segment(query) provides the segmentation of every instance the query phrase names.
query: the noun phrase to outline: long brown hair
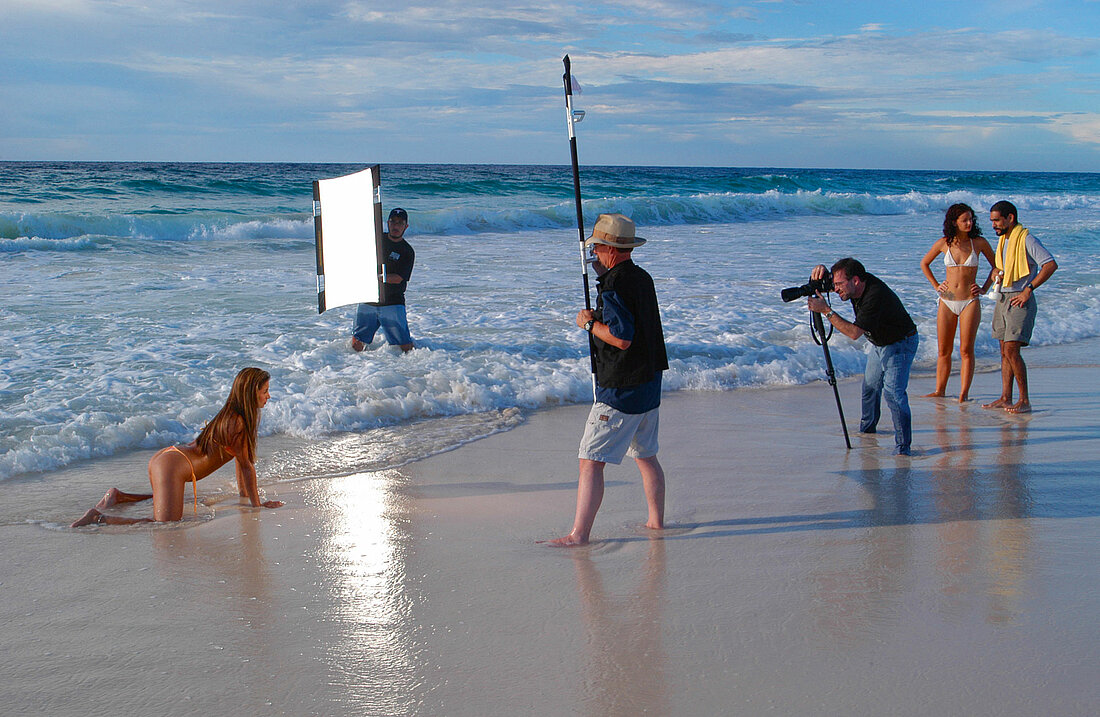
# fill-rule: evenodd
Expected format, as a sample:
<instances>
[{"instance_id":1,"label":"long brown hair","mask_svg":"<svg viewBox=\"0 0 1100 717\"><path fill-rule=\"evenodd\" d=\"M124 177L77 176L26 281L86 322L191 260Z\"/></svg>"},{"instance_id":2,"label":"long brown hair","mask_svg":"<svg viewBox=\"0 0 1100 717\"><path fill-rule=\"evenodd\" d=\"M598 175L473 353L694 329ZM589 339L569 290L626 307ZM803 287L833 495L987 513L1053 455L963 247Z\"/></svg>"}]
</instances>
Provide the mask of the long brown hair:
<instances>
[{"instance_id":1,"label":"long brown hair","mask_svg":"<svg viewBox=\"0 0 1100 717\"><path fill-rule=\"evenodd\" d=\"M950 206L946 213L943 226L944 236L949 246L953 245L957 240L958 229L956 223L959 217L967 213L971 214L973 220L971 229L968 234L969 238L974 239L982 236L974 210L969 205L962 203L958 203Z\"/></svg>"},{"instance_id":2,"label":"long brown hair","mask_svg":"<svg viewBox=\"0 0 1100 717\"><path fill-rule=\"evenodd\" d=\"M270 373L255 367L248 367L241 370L235 378L228 398L221 409L201 431L196 441L201 452L206 455L211 455L217 447L225 448L236 441L238 429L243 432L248 452L248 456L237 456L250 461L254 460L260 411L257 405L257 394L270 379Z\"/></svg>"}]
</instances>

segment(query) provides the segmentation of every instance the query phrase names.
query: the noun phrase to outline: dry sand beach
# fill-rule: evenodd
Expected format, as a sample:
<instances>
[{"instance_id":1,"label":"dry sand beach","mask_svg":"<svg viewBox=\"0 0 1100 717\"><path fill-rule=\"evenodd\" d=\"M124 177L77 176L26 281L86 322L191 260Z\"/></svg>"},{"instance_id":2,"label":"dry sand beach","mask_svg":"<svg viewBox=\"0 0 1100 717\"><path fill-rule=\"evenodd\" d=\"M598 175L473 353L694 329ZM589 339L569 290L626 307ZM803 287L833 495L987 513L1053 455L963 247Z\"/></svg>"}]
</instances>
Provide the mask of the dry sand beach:
<instances>
[{"instance_id":1,"label":"dry sand beach","mask_svg":"<svg viewBox=\"0 0 1100 717\"><path fill-rule=\"evenodd\" d=\"M634 466L609 467L606 497L589 548L555 550L535 543L568 531L575 499L576 449L587 405L536 412L517 428L394 470L268 486L267 494L288 502L284 508L254 512L217 504L214 519L166 527L58 529L32 524L1 527L4 556L0 590L0 714L249 715L1093 715L1099 711L1100 610L1100 387L1096 340L1027 351L1035 413L1018 417L979 408L999 391L999 373L978 373L969 403L913 398L915 457L892 457L892 435L852 436L853 450L845 450L829 386L666 395L662 409L661 458L668 475L668 530L654 535L642 529L645 502ZM104 472L104 485L143 474L147 453L82 466ZM858 380L840 385L850 426L858 419ZM916 376L910 396L929 392L932 378ZM260 439L261 458L279 452L279 440Z\"/></svg>"}]
</instances>

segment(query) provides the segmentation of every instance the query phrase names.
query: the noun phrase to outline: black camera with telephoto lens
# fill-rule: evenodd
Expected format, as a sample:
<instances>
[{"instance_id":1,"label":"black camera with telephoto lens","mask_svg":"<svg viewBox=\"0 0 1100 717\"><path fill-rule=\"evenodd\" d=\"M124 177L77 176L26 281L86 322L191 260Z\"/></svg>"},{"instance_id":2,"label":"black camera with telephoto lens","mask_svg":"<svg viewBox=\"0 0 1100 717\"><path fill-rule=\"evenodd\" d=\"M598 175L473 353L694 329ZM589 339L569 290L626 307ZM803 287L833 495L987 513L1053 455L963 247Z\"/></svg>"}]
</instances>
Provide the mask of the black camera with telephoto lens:
<instances>
[{"instance_id":1,"label":"black camera with telephoto lens","mask_svg":"<svg viewBox=\"0 0 1100 717\"><path fill-rule=\"evenodd\" d=\"M812 279L807 283L801 286L797 287L786 288L781 291L781 297L784 302L790 302L800 298L812 296L819 292L825 293L833 290L833 283L831 274L827 274L824 278L816 280Z\"/></svg>"}]
</instances>

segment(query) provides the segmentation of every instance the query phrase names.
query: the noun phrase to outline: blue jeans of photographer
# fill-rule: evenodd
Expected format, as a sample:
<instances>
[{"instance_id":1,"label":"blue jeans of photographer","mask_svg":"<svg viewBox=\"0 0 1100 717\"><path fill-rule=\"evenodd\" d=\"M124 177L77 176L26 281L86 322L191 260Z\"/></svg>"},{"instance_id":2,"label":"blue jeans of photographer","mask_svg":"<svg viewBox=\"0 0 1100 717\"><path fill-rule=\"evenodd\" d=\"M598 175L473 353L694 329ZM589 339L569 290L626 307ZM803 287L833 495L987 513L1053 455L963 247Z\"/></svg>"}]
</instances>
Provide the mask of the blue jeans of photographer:
<instances>
[{"instance_id":1,"label":"blue jeans of photographer","mask_svg":"<svg viewBox=\"0 0 1100 717\"><path fill-rule=\"evenodd\" d=\"M862 391L862 411L860 431L866 433L875 433L880 416L881 399L884 394L893 419L897 452L906 455L910 454L912 439L911 412L907 396L907 389L911 368L918 345L918 335L913 335L886 346L872 346L865 369Z\"/></svg>"}]
</instances>

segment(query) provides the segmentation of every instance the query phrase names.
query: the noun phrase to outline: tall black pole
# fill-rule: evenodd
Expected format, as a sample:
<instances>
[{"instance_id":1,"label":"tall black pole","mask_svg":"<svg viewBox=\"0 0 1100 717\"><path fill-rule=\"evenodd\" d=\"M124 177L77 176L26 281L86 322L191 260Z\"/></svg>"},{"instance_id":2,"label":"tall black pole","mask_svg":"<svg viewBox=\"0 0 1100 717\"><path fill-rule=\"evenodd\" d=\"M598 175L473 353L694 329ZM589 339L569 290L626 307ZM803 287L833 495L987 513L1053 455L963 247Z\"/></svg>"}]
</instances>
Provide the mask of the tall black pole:
<instances>
[{"instance_id":1,"label":"tall black pole","mask_svg":"<svg viewBox=\"0 0 1100 717\"><path fill-rule=\"evenodd\" d=\"M818 343L822 346L825 358L827 379L833 390L839 414L847 449L852 448L845 420L834 370L828 346L828 337L825 331L822 316L816 312L811 312L813 325L812 329L820 339Z\"/></svg>"},{"instance_id":2,"label":"tall black pole","mask_svg":"<svg viewBox=\"0 0 1100 717\"><path fill-rule=\"evenodd\" d=\"M573 106L573 92L570 57L566 55L563 59L564 67L563 83L564 87L571 159L580 255L585 303L585 309L592 309L588 269L589 264L585 244L586 239L585 235L579 172L579 166L575 128L575 120ZM593 375L595 372L595 362L590 339L589 346Z\"/></svg>"}]
</instances>

